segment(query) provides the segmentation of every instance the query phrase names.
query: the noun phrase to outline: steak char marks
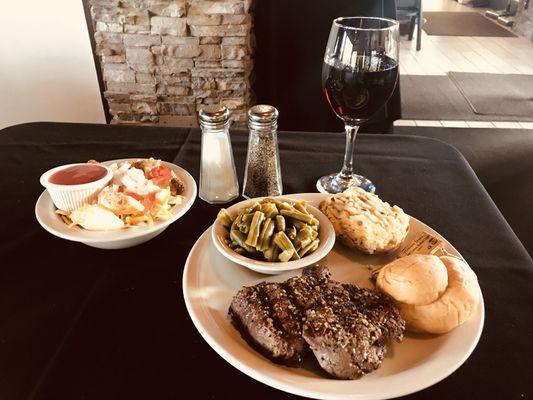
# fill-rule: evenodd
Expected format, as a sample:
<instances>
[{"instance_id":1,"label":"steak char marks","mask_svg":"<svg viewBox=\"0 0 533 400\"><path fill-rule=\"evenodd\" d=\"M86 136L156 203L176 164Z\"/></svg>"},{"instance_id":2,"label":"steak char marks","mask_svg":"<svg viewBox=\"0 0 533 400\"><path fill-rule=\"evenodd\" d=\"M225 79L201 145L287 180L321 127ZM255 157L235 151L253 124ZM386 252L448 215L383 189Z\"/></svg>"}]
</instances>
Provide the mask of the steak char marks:
<instances>
[{"instance_id":1,"label":"steak char marks","mask_svg":"<svg viewBox=\"0 0 533 400\"><path fill-rule=\"evenodd\" d=\"M398 311L386 296L374 290L362 289L354 285L343 285L331 281L324 290L324 303L314 305L306 310L306 321L303 328L303 337L309 345L321 367L330 374L340 379L355 379L378 368L383 360L390 338L402 341L405 324Z\"/></svg>"},{"instance_id":2,"label":"steak char marks","mask_svg":"<svg viewBox=\"0 0 533 400\"><path fill-rule=\"evenodd\" d=\"M305 268L302 275L294 277L283 283L263 283L250 287L243 287L233 298L229 312L235 325L245 340L256 349L274 362L292 366L297 366L311 350L322 368L333 376L342 379L355 379L378 368L384 356L390 339L402 341L405 324L398 311L387 296L377 291L331 281L329 271L324 265Z\"/></svg>"},{"instance_id":3,"label":"steak char marks","mask_svg":"<svg viewBox=\"0 0 533 400\"><path fill-rule=\"evenodd\" d=\"M263 283L250 287L243 287L234 297L230 306L229 313L235 325L247 342L253 347L274 362L286 365L295 366L299 365L308 352L308 347L302 335L302 327L306 309L315 301L320 300L320 287L328 282L330 272L324 267L315 267L311 269L305 269L304 274L293 278L286 282L280 283Z\"/></svg>"}]
</instances>

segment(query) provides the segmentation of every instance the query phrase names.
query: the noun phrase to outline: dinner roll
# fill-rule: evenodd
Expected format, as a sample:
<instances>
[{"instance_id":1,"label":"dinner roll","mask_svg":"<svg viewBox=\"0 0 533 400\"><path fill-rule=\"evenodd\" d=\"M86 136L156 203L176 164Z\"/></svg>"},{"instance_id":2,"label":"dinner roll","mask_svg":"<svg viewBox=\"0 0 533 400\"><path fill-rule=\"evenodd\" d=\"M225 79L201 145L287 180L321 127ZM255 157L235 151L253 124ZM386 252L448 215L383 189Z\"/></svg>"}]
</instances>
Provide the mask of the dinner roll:
<instances>
[{"instance_id":1,"label":"dinner roll","mask_svg":"<svg viewBox=\"0 0 533 400\"><path fill-rule=\"evenodd\" d=\"M432 255L425 255L413 254L398 259L392 262L381 269L377 278L377 286L395 300L399 302L411 305L425 305L431 303L439 298L446 289L448 285L448 275L446 267L439 257Z\"/></svg>"},{"instance_id":2,"label":"dinner roll","mask_svg":"<svg viewBox=\"0 0 533 400\"><path fill-rule=\"evenodd\" d=\"M442 295L438 299L431 303L426 305L414 305L402 303L398 303L402 317L406 320L408 330L415 332L423 332L439 334L448 332L468 320L473 314L480 300L480 290L476 275L465 262L454 257L443 256L441 259L447 269L448 279L448 286Z\"/></svg>"}]
</instances>

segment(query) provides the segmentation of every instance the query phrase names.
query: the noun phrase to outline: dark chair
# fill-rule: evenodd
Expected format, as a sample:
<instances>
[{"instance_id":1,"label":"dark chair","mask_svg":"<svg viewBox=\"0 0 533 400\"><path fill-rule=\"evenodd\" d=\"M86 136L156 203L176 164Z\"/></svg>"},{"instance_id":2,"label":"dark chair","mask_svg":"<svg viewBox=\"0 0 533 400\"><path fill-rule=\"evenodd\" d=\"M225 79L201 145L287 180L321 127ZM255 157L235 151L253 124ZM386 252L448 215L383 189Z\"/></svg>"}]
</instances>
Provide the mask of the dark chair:
<instances>
[{"instance_id":1,"label":"dark chair","mask_svg":"<svg viewBox=\"0 0 533 400\"><path fill-rule=\"evenodd\" d=\"M343 125L328 106L321 89L321 75L324 53L333 19L342 16L381 16L396 19L396 5L394 0L367 0L363 1L345 0L260 0L255 2L254 15L254 31L256 38L256 48L254 58L254 68L255 80L253 87L257 103L273 104L279 111L279 130L336 132L342 131ZM399 82L395 91L385 107L367 124L363 125L360 132L386 133L390 132L393 121L401 117Z\"/></svg>"},{"instance_id":2,"label":"dark chair","mask_svg":"<svg viewBox=\"0 0 533 400\"><path fill-rule=\"evenodd\" d=\"M409 40L413 39L415 24L417 27L417 41L416 48L418 52L421 48L421 34L423 22L422 0L397 0L397 17L400 22L405 21L409 21Z\"/></svg>"}]
</instances>

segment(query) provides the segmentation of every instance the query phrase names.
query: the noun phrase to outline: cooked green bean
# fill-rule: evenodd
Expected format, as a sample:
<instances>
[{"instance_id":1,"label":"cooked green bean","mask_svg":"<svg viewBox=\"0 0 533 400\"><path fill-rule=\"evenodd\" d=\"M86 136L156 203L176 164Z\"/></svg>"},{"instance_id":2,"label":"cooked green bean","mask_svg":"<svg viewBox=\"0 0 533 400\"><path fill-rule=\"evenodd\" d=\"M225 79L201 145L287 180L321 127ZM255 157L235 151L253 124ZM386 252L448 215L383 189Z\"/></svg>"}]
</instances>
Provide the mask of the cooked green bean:
<instances>
[{"instance_id":1,"label":"cooked green bean","mask_svg":"<svg viewBox=\"0 0 533 400\"><path fill-rule=\"evenodd\" d=\"M294 207L296 210L308 215L309 215L309 212L307 211L306 204L307 204L305 200L300 200L294 204Z\"/></svg>"},{"instance_id":2,"label":"cooked green bean","mask_svg":"<svg viewBox=\"0 0 533 400\"><path fill-rule=\"evenodd\" d=\"M217 217L217 218L221 223L224 227L229 228L231 227L232 223L233 222L231 217L227 211L227 210L223 208L218 212Z\"/></svg>"},{"instance_id":3,"label":"cooked green bean","mask_svg":"<svg viewBox=\"0 0 533 400\"><path fill-rule=\"evenodd\" d=\"M278 261L279 252L279 248L277 246L273 245L264 251L263 252L264 257L269 261L274 262L274 261Z\"/></svg>"},{"instance_id":4,"label":"cooked green bean","mask_svg":"<svg viewBox=\"0 0 533 400\"><path fill-rule=\"evenodd\" d=\"M296 202L270 198L250 201L247 207L241 209L233 219L226 209L221 209L216 217L219 223L229 230L228 246L235 252L249 257L263 259L273 262L294 260L310 253L318 248L319 241L318 236L319 222L308 210L306 201L301 200Z\"/></svg>"},{"instance_id":5,"label":"cooked green bean","mask_svg":"<svg viewBox=\"0 0 533 400\"><path fill-rule=\"evenodd\" d=\"M275 204L271 203L262 203L261 206L261 211L265 214L266 218L270 218L278 214L278 210Z\"/></svg>"},{"instance_id":6,"label":"cooked green bean","mask_svg":"<svg viewBox=\"0 0 533 400\"><path fill-rule=\"evenodd\" d=\"M294 210L294 207L290 204L284 201L280 201L276 203L278 209L283 210Z\"/></svg>"},{"instance_id":7,"label":"cooked green bean","mask_svg":"<svg viewBox=\"0 0 533 400\"><path fill-rule=\"evenodd\" d=\"M293 226L290 227L286 229L286 233L290 240L295 240L297 233L296 228Z\"/></svg>"},{"instance_id":8,"label":"cooked green bean","mask_svg":"<svg viewBox=\"0 0 533 400\"><path fill-rule=\"evenodd\" d=\"M298 254L301 257L305 256L308 253L316 250L317 249L319 244L319 239L315 240L306 246L301 249Z\"/></svg>"},{"instance_id":9,"label":"cooked green bean","mask_svg":"<svg viewBox=\"0 0 533 400\"><path fill-rule=\"evenodd\" d=\"M242 219L242 215L238 215L233 221L233 222L230 229L232 230L235 229L239 230L239 226L238 226Z\"/></svg>"},{"instance_id":10,"label":"cooked green bean","mask_svg":"<svg viewBox=\"0 0 533 400\"><path fill-rule=\"evenodd\" d=\"M242 215L242 221L246 223L251 223L251 222L253 218L253 213L249 213L251 214L246 214Z\"/></svg>"},{"instance_id":11,"label":"cooked green bean","mask_svg":"<svg viewBox=\"0 0 533 400\"><path fill-rule=\"evenodd\" d=\"M302 229L305 225L315 231L318 231L319 227L319 221L315 219L314 220L312 224L307 224L300 221L297 221L293 219L292 221L293 225L297 227L298 229Z\"/></svg>"},{"instance_id":12,"label":"cooked green bean","mask_svg":"<svg viewBox=\"0 0 533 400\"><path fill-rule=\"evenodd\" d=\"M299 230L304 228L308 226L310 226L309 225L303 222L295 220L292 221L293 226L294 226Z\"/></svg>"},{"instance_id":13,"label":"cooked green bean","mask_svg":"<svg viewBox=\"0 0 533 400\"><path fill-rule=\"evenodd\" d=\"M308 224L313 224L316 220L313 216L306 214L296 210L292 210L282 209L280 212L280 214L286 217L292 218L298 221L300 221L304 222Z\"/></svg>"},{"instance_id":14,"label":"cooked green bean","mask_svg":"<svg viewBox=\"0 0 533 400\"><path fill-rule=\"evenodd\" d=\"M271 239L273 235L275 227L275 224L271 218L267 218L264 223L259 237L257 247L256 245L257 250L261 251L265 250L269 248Z\"/></svg>"},{"instance_id":15,"label":"cooked green bean","mask_svg":"<svg viewBox=\"0 0 533 400\"><path fill-rule=\"evenodd\" d=\"M296 253L294 249L290 249L288 250L284 250L283 252L279 254L278 259L282 262L286 262L290 260Z\"/></svg>"},{"instance_id":16,"label":"cooked green bean","mask_svg":"<svg viewBox=\"0 0 533 400\"><path fill-rule=\"evenodd\" d=\"M245 219L246 215L244 215L241 221L238 225L239 230L246 235L249 233L251 225L253 218L251 219L248 218L248 221L245 221Z\"/></svg>"},{"instance_id":17,"label":"cooked green bean","mask_svg":"<svg viewBox=\"0 0 533 400\"><path fill-rule=\"evenodd\" d=\"M297 236L297 238L301 241L303 241L307 239L311 239L314 231L312 228L307 225L306 225L298 231Z\"/></svg>"},{"instance_id":18,"label":"cooked green bean","mask_svg":"<svg viewBox=\"0 0 533 400\"><path fill-rule=\"evenodd\" d=\"M285 251L292 250L293 252L291 256L293 258L298 259L300 258L297 253L292 242L290 240L288 236L283 232L279 232L274 235L273 241L281 250Z\"/></svg>"},{"instance_id":19,"label":"cooked green bean","mask_svg":"<svg viewBox=\"0 0 533 400\"><path fill-rule=\"evenodd\" d=\"M247 239L246 240L246 244L250 246L255 247L257 243L259 236L262 222L265 218L264 214L260 211L255 211L249 230Z\"/></svg>"},{"instance_id":20,"label":"cooked green bean","mask_svg":"<svg viewBox=\"0 0 533 400\"><path fill-rule=\"evenodd\" d=\"M286 227L286 224L285 219L282 215L278 215L277 214L275 224L276 222L276 230L281 232L285 231Z\"/></svg>"},{"instance_id":21,"label":"cooked green bean","mask_svg":"<svg viewBox=\"0 0 533 400\"><path fill-rule=\"evenodd\" d=\"M230 239L235 242L239 246L243 248L247 251L250 252L254 252L255 250L253 247L249 246L245 243L246 239L246 236L241 232L237 230L232 229L230 232Z\"/></svg>"},{"instance_id":22,"label":"cooked green bean","mask_svg":"<svg viewBox=\"0 0 533 400\"><path fill-rule=\"evenodd\" d=\"M297 251L298 251L304 248L312 242L314 240L310 237L308 238L306 238L297 242L298 244L297 248L296 246Z\"/></svg>"},{"instance_id":23,"label":"cooked green bean","mask_svg":"<svg viewBox=\"0 0 533 400\"><path fill-rule=\"evenodd\" d=\"M275 234L273 238L273 242L282 250L290 250L294 248L293 244L284 232L279 232Z\"/></svg>"},{"instance_id":24,"label":"cooked green bean","mask_svg":"<svg viewBox=\"0 0 533 400\"><path fill-rule=\"evenodd\" d=\"M261 207L261 205L259 202L255 201L248 207L246 214L247 213L248 213L252 214L257 211L260 211Z\"/></svg>"}]
</instances>

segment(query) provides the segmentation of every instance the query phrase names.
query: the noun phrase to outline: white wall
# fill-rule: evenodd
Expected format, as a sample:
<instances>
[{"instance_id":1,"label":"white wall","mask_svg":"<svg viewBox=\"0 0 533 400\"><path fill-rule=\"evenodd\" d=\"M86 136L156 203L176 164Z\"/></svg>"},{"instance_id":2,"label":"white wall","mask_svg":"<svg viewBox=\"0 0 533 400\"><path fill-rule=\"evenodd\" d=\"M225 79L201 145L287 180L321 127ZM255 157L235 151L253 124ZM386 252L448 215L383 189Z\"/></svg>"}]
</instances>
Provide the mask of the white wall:
<instances>
[{"instance_id":1,"label":"white wall","mask_svg":"<svg viewBox=\"0 0 533 400\"><path fill-rule=\"evenodd\" d=\"M0 128L18 123L36 121L91 122L106 123L102 106L94 63L81 0L0 0L1 5L0 20Z\"/></svg>"}]
</instances>

